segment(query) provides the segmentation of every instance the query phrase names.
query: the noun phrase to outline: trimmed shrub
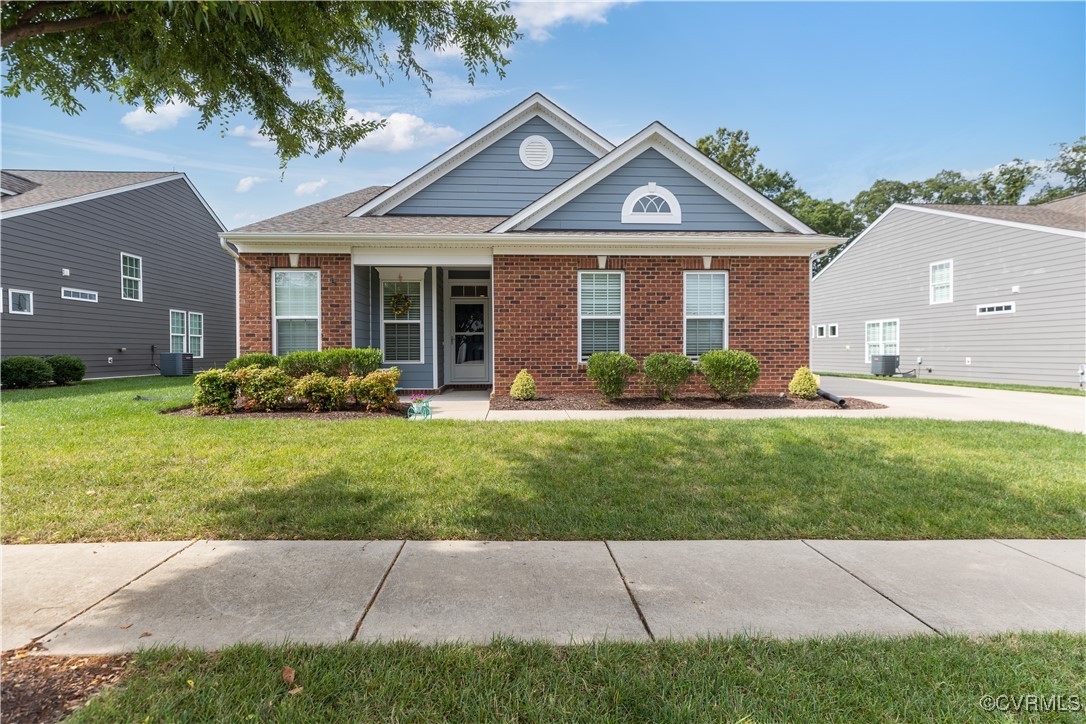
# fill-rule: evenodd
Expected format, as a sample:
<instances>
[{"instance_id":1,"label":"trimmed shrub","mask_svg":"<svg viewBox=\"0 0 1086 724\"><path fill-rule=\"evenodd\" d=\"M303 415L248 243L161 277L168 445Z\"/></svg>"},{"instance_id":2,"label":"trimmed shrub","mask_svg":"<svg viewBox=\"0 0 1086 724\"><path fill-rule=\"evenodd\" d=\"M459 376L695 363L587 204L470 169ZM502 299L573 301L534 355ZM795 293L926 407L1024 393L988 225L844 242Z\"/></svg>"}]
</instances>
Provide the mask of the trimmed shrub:
<instances>
[{"instance_id":1,"label":"trimmed shrub","mask_svg":"<svg viewBox=\"0 0 1086 724\"><path fill-rule=\"evenodd\" d=\"M313 351L296 351L281 357L279 366L291 377L296 378L300 378L315 372L321 372L321 352Z\"/></svg>"},{"instance_id":2,"label":"trimmed shrub","mask_svg":"<svg viewBox=\"0 0 1086 724\"><path fill-rule=\"evenodd\" d=\"M673 353L653 353L646 357L642 366L642 370L649 382L655 386L657 397L669 403L676 389L688 381L695 371L695 364L685 355Z\"/></svg>"},{"instance_id":3,"label":"trimmed shrub","mask_svg":"<svg viewBox=\"0 0 1086 724\"><path fill-rule=\"evenodd\" d=\"M601 352L590 355L587 366L587 376L594 382L601 393L609 402L621 396L625 390L630 377L637 373L638 367L636 360L629 355L618 352Z\"/></svg>"},{"instance_id":4,"label":"trimmed shrub","mask_svg":"<svg viewBox=\"0 0 1086 724\"><path fill-rule=\"evenodd\" d=\"M743 350L714 350L701 355L697 366L711 388L724 400L735 400L747 395L760 377L760 365L752 355Z\"/></svg>"},{"instance_id":5,"label":"trimmed shrub","mask_svg":"<svg viewBox=\"0 0 1086 724\"><path fill-rule=\"evenodd\" d=\"M228 414L234 411L238 387L238 382L234 373L221 369L211 369L195 376L194 385L196 391L193 402L196 410L201 414L207 415L222 414Z\"/></svg>"},{"instance_id":6,"label":"trimmed shrub","mask_svg":"<svg viewBox=\"0 0 1086 724\"><path fill-rule=\"evenodd\" d=\"M293 379L277 366L265 367L252 365L233 372L242 400L242 406L247 410L268 412L277 410L282 408L291 392Z\"/></svg>"},{"instance_id":7,"label":"trimmed shrub","mask_svg":"<svg viewBox=\"0 0 1086 724\"><path fill-rule=\"evenodd\" d=\"M337 377L332 377L320 372L313 372L295 381L293 388L294 395L305 400L308 410L312 412L328 411L341 409L345 406L347 393L345 382Z\"/></svg>"},{"instance_id":8,"label":"trimmed shrub","mask_svg":"<svg viewBox=\"0 0 1086 724\"><path fill-rule=\"evenodd\" d=\"M51 366L46 360L31 356L15 356L3 360L0 364L0 384L10 389L15 388L41 387L53 379L53 370Z\"/></svg>"},{"instance_id":9,"label":"trimmed shrub","mask_svg":"<svg viewBox=\"0 0 1086 724\"><path fill-rule=\"evenodd\" d=\"M788 386L788 391L790 395L804 399L811 400L815 399L818 395L817 391L819 384L816 377L807 366L798 368Z\"/></svg>"},{"instance_id":10,"label":"trimmed shrub","mask_svg":"<svg viewBox=\"0 0 1086 724\"><path fill-rule=\"evenodd\" d=\"M354 375L363 378L378 369L382 362L383 356L381 350L372 348L353 348L351 349L331 349L320 352L320 371L327 375L345 378Z\"/></svg>"},{"instance_id":11,"label":"trimmed shrub","mask_svg":"<svg viewBox=\"0 0 1086 724\"><path fill-rule=\"evenodd\" d=\"M72 355L54 355L45 359L52 368L52 379L56 384L61 385L79 382L84 378L86 371L86 365L79 357Z\"/></svg>"},{"instance_id":12,"label":"trimmed shrub","mask_svg":"<svg viewBox=\"0 0 1086 724\"><path fill-rule=\"evenodd\" d=\"M536 384L534 379L527 369L522 369L518 373L510 389L510 396L515 399L520 400L535 400L537 393Z\"/></svg>"},{"instance_id":13,"label":"trimmed shrub","mask_svg":"<svg viewBox=\"0 0 1086 724\"><path fill-rule=\"evenodd\" d=\"M398 399L395 390L400 378L400 370L395 367L387 369L374 371L364 377L350 375L345 384L346 389L359 405L363 405L368 411L383 411L398 404Z\"/></svg>"},{"instance_id":14,"label":"trimmed shrub","mask_svg":"<svg viewBox=\"0 0 1086 724\"><path fill-rule=\"evenodd\" d=\"M241 356L232 360L226 364L225 369L229 371L235 371L246 367L255 366L263 368L278 367L280 364L280 358L276 355L265 353L254 353Z\"/></svg>"}]
</instances>

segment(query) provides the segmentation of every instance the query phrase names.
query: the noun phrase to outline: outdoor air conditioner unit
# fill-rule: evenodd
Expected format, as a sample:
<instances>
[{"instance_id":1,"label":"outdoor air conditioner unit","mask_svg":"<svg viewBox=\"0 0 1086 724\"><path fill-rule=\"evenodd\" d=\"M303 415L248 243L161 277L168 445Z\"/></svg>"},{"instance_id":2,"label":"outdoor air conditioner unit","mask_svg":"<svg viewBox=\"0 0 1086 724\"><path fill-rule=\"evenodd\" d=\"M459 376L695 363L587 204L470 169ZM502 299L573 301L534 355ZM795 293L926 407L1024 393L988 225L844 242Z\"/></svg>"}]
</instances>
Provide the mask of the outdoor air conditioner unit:
<instances>
[{"instance_id":1,"label":"outdoor air conditioner unit","mask_svg":"<svg viewBox=\"0 0 1086 724\"><path fill-rule=\"evenodd\" d=\"M878 376L893 376L897 370L900 358L899 355L872 355L871 360L871 374Z\"/></svg>"},{"instance_id":2,"label":"outdoor air conditioner unit","mask_svg":"<svg viewBox=\"0 0 1086 724\"><path fill-rule=\"evenodd\" d=\"M159 368L162 376L185 376L192 375L193 371L193 355L189 353L164 353L160 355L160 361Z\"/></svg>"}]
</instances>

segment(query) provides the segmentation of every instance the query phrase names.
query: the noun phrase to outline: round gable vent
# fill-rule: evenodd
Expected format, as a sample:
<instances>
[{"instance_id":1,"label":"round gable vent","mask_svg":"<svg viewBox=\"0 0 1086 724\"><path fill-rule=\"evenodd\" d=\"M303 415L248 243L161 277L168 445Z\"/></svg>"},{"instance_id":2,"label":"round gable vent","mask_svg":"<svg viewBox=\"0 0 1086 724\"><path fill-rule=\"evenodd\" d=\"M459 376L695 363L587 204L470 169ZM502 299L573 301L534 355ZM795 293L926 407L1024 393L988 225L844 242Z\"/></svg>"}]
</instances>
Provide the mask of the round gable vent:
<instances>
[{"instance_id":1,"label":"round gable vent","mask_svg":"<svg viewBox=\"0 0 1086 724\"><path fill-rule=\"evenodd\" d=\"M549 140L542 136L534 135L524 139L520 146L519 153L522 162L528 169L539 170L546 168L553 159L553 148Z\"/></svg>"}]
</instances>

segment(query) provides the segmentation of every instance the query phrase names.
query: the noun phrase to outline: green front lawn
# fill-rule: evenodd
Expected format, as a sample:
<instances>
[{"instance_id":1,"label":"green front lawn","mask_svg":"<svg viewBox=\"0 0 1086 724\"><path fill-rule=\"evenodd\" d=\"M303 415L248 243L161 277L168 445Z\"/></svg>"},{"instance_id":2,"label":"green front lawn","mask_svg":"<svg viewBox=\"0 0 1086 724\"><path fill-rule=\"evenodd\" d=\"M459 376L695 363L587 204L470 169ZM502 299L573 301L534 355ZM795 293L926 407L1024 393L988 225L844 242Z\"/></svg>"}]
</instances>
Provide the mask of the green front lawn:
<instances>
[{"instance_id":1,"label":"green front lawn","mask_svg":"<svg viewBox=\"0 0 1086 724\"><path fill-rule=\"evenodd\" d=\"M741 421L635 420L608 422L476 423L448 421L204 418L157 414L191 397L190 379L143 378L3 394L2 530L8 543L206 538L420 539L690 539L1086 537L1086 486L1082 485L1083 436L1037 426L919 420L803 418Z\"/></svg>"},{"instance_id":2,"label":"green front lawn","mask_svg":"<svg viewBox=\"0 0 1086 724\"><path fill-rule=\"evenodd\" d=\"M423 647L410 644L266 647L246 644L215 653L155 649L137 656L131 677L72 716L71 722L128 721L238 721L328 722L337 721L756 721L991 721L1008 716L984 708L1034 694L1073 710L1073 699L1086 704L1086 635L1036 634L977 638L920 636L905 638L843 637L795 642L742 638L648 644L602 643L564 647L503 641L488 646L446 645ZM1080 721L1081 712L1019 712L1011 717ZM295 670L294 693L281 674L287 665Z\"/></svg>"},{"instance_id":3,"label":"green front lawn","mask_svg":"<svg viewBox=\"0 0 1086 724\"><path fill-rule=\"evenodd\" d=\"M1076 396L1086 396L1086 390L1075 388L1040 386L1006 383L995 383L975 381L964 381L924 378L887 377L858 373L853 374L829 372L816 372L819 376L879 380L923 384L1017 391Z\"/></svg>"}]
</instances>

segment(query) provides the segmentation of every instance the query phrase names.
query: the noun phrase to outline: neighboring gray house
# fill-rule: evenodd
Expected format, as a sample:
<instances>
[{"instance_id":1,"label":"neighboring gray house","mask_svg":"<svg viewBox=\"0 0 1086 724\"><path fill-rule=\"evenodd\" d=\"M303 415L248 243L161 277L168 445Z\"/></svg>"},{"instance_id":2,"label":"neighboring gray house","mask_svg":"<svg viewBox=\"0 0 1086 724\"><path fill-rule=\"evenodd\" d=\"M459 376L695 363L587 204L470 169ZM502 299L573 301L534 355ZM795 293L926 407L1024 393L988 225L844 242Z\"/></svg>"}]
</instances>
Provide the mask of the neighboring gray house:
<instances>
[{"instance_id":1,"label":"neighboring gray house","mask_svg":"<svg viewBox=\"0 0 1086 724\"><path fill-rule=\"evenodd\" d=\"M871 354L900 354L900 371L917 370L917 376L943 379L1076 387L1080 381L1080 367L1086 360L1086 193L1044 204L1025 206L893 205L811 281L811 367L816 371L856 373L869 372Z\"/></svg>"},{"instance_id":2,"label":"neighboring gray house","mask_svg":"<svg viewBox=\"0 0 1086 724\"><path fill-rule=\"evenodd\" d=\"M154 375L161 352L192 352L196 370L222 365L236 354L235 263L221 247L217 234L225 228L184 174L172 172L109 172L6 170L0 172L0 231L2 243L0 354L4 356L72 354L86 362L88 378Z\"/></svg>"}]
</instances>

